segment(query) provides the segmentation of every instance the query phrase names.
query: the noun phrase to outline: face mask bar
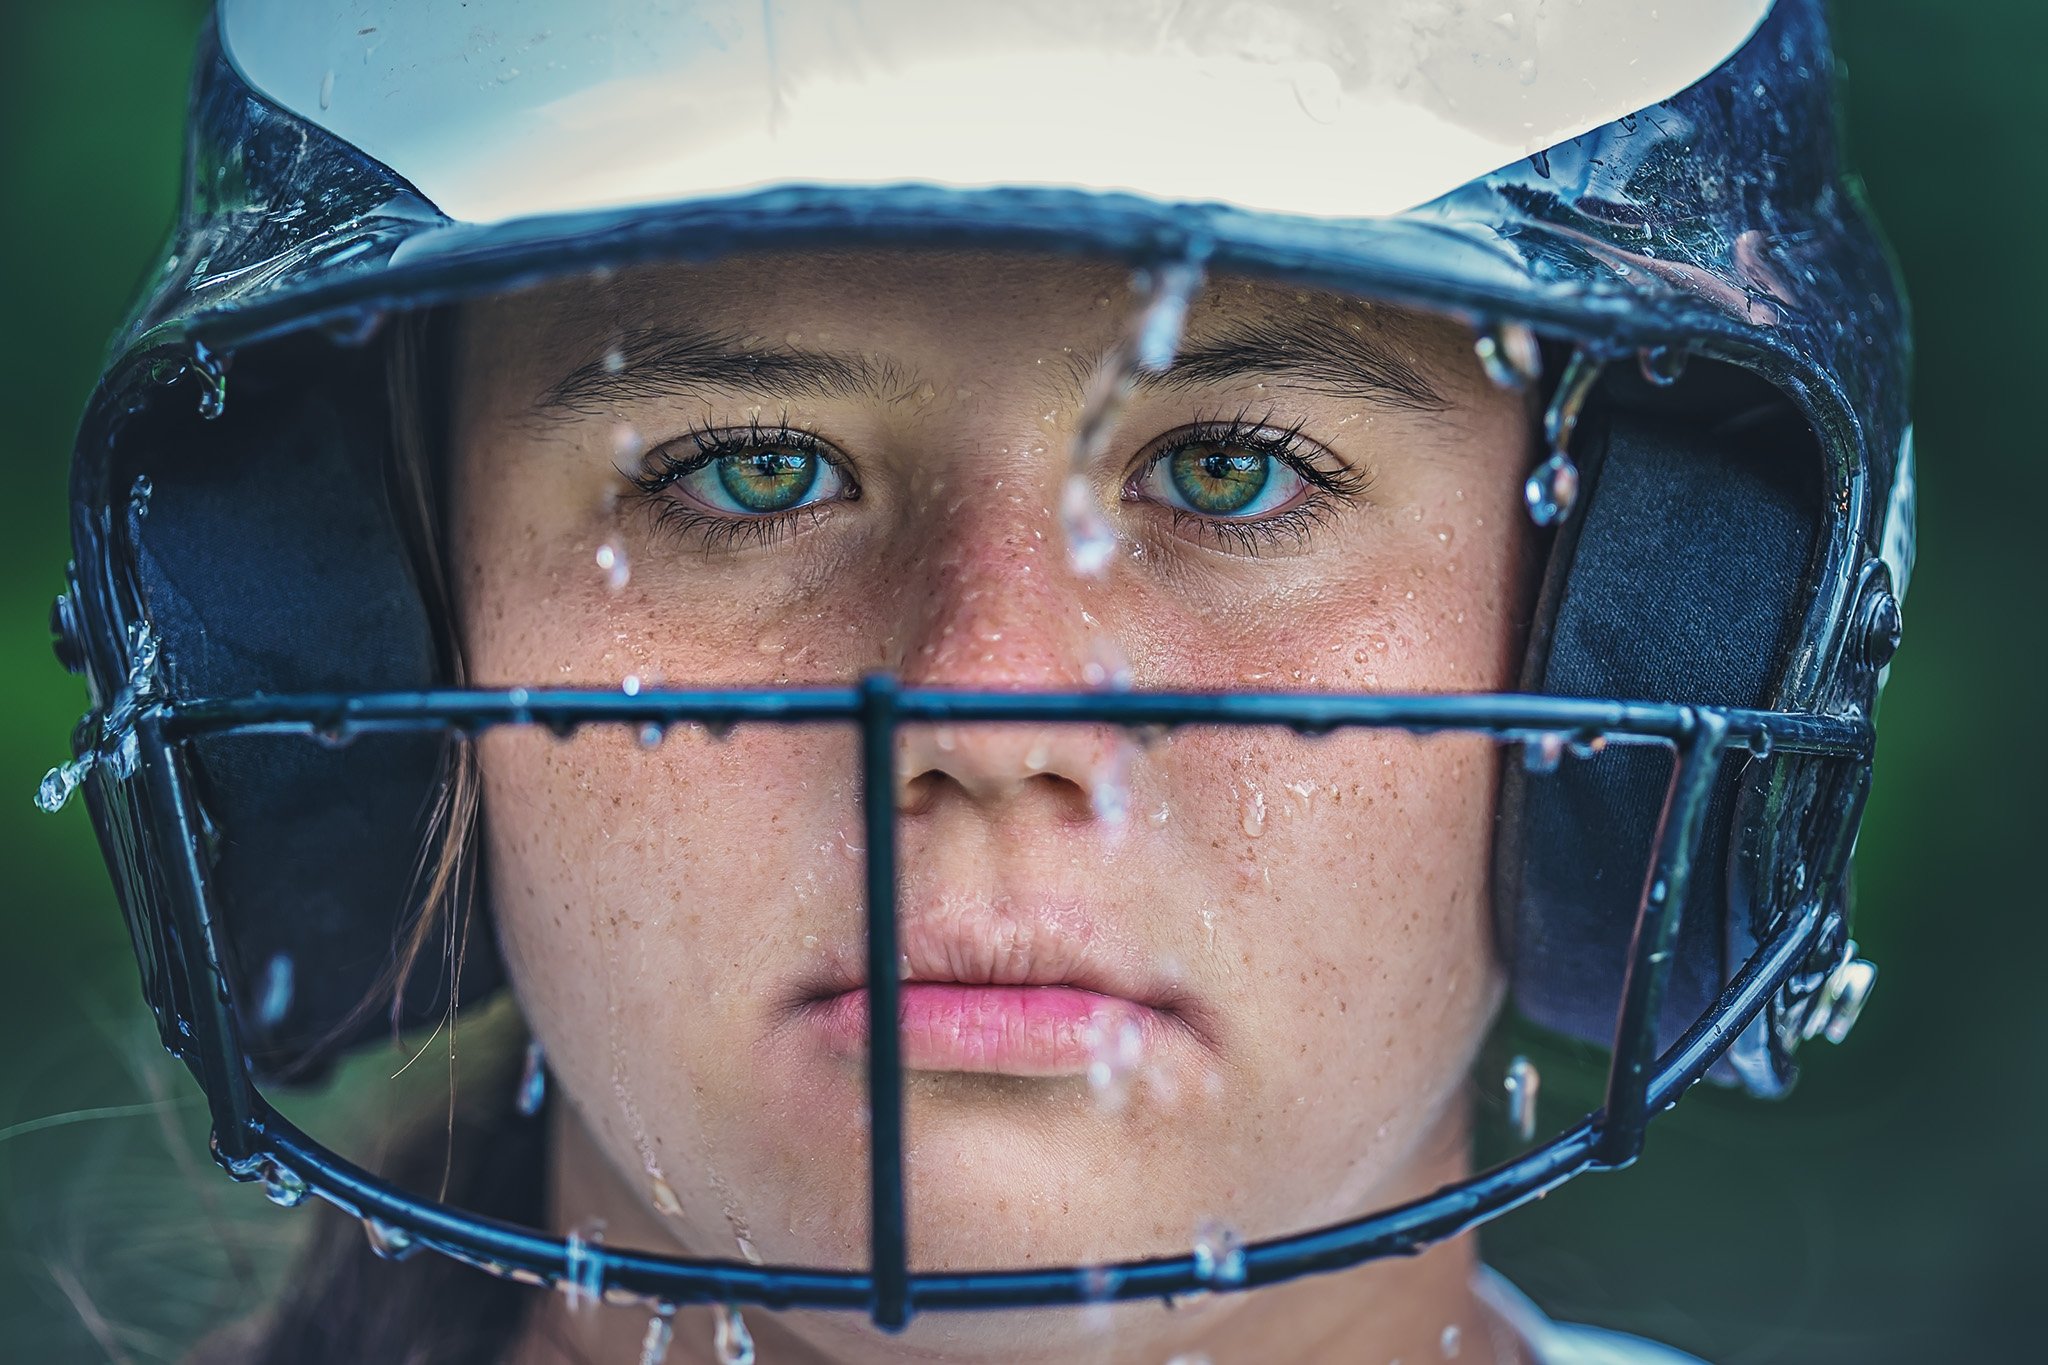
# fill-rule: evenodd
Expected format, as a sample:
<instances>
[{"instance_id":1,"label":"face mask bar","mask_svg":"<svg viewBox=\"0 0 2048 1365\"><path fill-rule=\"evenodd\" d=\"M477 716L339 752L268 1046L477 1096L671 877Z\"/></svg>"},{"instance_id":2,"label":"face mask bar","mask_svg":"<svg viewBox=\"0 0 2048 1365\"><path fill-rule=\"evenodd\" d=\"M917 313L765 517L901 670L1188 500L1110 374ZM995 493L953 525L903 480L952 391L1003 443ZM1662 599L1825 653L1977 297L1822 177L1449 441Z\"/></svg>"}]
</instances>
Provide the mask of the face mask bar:
<instances>
[{"instance_id":1,"label":"face mask bar","mask_svg":"<svg viewBox=\"0 0 2048 1365\"><path fill-rule=\"evenodd\" d=\"M1657 1018L1671 973L1679 916L1714 781L1731 751L1867 760L1875 737L1864 717L1514 694L1337 694L1136 692L1020 693L901 688L891 675L874 675L855 688L696 691L477 690L279 695L151 702L134 718L137 756L129 787L152 808L157 828L190 834L203 824L180 745L202 735L296 734L338 744L362 733L402 730L475 734L500 725L539 725L565 737L586 724L628 724L648 735L690 721L719 734L737 724L854 724L861 730L868 947L871 1260L867 1274L624 1253L540 1234L412 1196L336 1155L271 1110L244 1061L224 965L229 956L197 838L180 838L160 853L159 924L191 985L190 1015L165 1030L211 1097L216 1158L238 1180L261 1180L275 1202L295 1205L311 1192L363 1221L386 1255L428 1248L501 1277L669 1310L691 1303L864 1310L881 1328L900 1331L917 1311L1067 1306L1248 1288L1422 1249L1529 1201L1584 1170L1625 1167L1639 1154L1649 1116L1676 1103L1763 1008L1840 939L1840 914L1821 898L1805 900L1760 945L1712 1007L1667 1052L1657 1053ZM902 724L1109 722L1127 729L1205 724L1287 726L1307 736L1355 726L1428 735L1463 731L1540 749L1596 741L1669 746L1676 757L1638 912L1603 1107L1519 1158L1425 1197L1344 1223L1248 1245L1236 1252L1026 1271L912 1274L907 1261L896 927L895 735Z\"/></svg>"}]
</instances>

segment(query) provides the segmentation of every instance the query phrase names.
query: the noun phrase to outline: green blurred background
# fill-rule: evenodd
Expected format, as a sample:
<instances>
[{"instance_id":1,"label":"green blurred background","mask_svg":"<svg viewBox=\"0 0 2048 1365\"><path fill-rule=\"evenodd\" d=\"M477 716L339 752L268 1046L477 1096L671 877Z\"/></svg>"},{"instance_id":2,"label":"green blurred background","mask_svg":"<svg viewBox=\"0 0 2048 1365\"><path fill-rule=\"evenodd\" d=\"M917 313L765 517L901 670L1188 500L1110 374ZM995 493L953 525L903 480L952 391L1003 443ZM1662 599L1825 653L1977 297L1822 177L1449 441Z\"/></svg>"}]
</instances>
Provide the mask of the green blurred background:
<instances>
[{"instance_id":1,"label":"green blurred background","mask_svg":"<svg viewBox=\"0 0 2048 1365\"><path fill-rule=\"evenodd\" d=\"M2048 909L2023 849L2041 813L2041 727L2023 719L2044 660L2030 556L2048 489L2034 417L2048 295L2039 62L2048 45L2048 7L2037 0L1838 0L1850 149L1902 260L1917 312L1922 554L1907 606L1907 642L1886 699L1877 788L1860 847L1859 937L1883 969L1873 1005L1847 1048L1813 1048L1795 1099L1771 1108L1702 1091L1652 1131L1648 1159L1626 1173L1582 1180L1492 1230L1488 1254L1554 1312L1640 1331L1726 1363L2048 1360L2037 1321L2048 1080L2034 969L2048 959ZM173 201L188 62L201 0L9 1L0 63L1 406L9 483L0 501L0 756L0 985L0 1342L6 1361L163 1361L262 1288L298 1221L212 1173L192 1086L154 1044L126 941L82 809L41 817L28 799L83 706L80 688L50 661L45 620L67 553L65 475L71 433L107 338L164 235Z\"/></svg>"}]
</instances>

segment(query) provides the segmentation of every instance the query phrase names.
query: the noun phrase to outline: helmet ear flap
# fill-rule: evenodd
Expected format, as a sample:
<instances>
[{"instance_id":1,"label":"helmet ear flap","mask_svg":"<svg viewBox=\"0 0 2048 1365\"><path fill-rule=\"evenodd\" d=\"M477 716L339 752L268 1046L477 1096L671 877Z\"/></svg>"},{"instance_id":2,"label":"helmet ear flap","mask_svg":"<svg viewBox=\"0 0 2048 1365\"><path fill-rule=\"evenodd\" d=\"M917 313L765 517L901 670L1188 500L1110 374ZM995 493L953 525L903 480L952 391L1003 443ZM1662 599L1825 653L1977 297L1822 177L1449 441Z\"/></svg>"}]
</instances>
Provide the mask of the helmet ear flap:
<instances>
[{"instance_id":1,"label":"helmet ear flap","mask_svg":"<svg viewBox=\"0 0 2048 1365\"><path fill-rule=\"evenodd\" d=\"M234 401L212 422L155 404L138 473L151 481L144 515L131 513L143 602L162 643L162 667L183 697L417 689L448 681L439 632L403 510L394 506L387 466L393 431L381 381L384 349L292 340L252 353L237 363ZM402 986L396 1019L407 1026L435 1020L448 1005L457 959L463 961L462 1001L487 995L502 975L485 916L429 932L415 969L397 979L445 838L467 836L441 827L458 757L451 739L436 733L369 733L314 741L289 736L221 735L192 741L195 786L208 819L207 855L229 949L227 968L244 1044L260 1077L311 1080L350 1045L390 1027L393 987Z\"/></svg>"},{"instance_id":2,"label":"helmet ear flap","mask_svg":"<svg viewBox=\"0 0 2048 1365\"><path fill-rule=\"evenodd\" d=\"M1632 373L1610 373L1580 428L1581 494L1576 512L1556 533L1539 598L1521 685L1531 693L1748 707L1768 706L1804 611L1808 571L1821 531L1817 442L1780 392L1743 370L1696 361L1673 388L1652 385ZM1496 915L1516 1008L1532 1022L1575 1039L1609 1046L1673 759L1661 748L1629 746L1542 770L1512 760L1504 763L1495 861ZM1684 903L1670 985L1658 1024L1660 1047L1674 1043L1709 1007L1741 963L1729 960L1731 838L1743 760L1731 758L1715 787Z\"/></svg>"}]
</instances>

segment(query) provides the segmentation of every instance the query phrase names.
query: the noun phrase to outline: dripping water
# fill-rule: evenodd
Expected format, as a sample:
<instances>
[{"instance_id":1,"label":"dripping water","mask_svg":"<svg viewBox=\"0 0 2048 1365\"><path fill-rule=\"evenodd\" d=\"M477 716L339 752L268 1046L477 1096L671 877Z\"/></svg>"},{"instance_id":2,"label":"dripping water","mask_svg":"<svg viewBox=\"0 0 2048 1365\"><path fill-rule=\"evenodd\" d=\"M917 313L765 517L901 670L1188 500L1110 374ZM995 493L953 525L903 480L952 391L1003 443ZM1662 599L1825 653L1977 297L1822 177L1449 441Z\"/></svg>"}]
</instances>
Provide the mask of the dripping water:
<instances>
[{"instance_id":1,"label":"dripping water","mask_svg":"<svg viewBox=\"0 0 2048 1365\"><path fill-rule=\"evenodd\" d=\"M1202 253L1192 253L1180 260L1166 263L1138 277L1147 297L1129 333L1112 344L1089 383L1077 421L1060 506L1070 565L1079 576L1093 578L1105 572L1116 550L1117 538L1086 476L1106 450L1117 419L1141 372L1168 370L1179 347L1190 303L1203 282Z\"/></svg>"},{"instance_id":2,"label":"dripping water","mask_svg":"<svg viewBox=\"0 0 2048 1365\"><path fill-rule=\"evenodd\" d=\"M526 1047L522 1073L515 1096L515 1110L522 1117L534 1117L542 1108L546 1093L546 1070L543 1049L538 1040L531 1040Z\"/></svg>"},{"instance_id":3,"label":"dripping water","mask_svg":"<svg viewBox=\"0 0 2048 1365\"><path fill-rule=\"evenodd\" d=\"M714 1350L719 1365L754 1365L755 1359L754 1343L739 1310L731 1304L720 1304L715 1310L714 1337Z\"/></svg>"},{"instance_id":4,"label":"dripping water","mask_svg":"<svg viewBox=\"0 0 2048 1365\"><path fill-rule=\"evenodd\" d=\"M1526 1142L1533 1139L1536 1131L1540 1076L1534 1063L1527 1056L1517 1055L1511 1060L1504 1081L1510 1125L1519 1138Z\"/></svg>"},{"instance_id":5,"label":"dripping water","mask_svg":"<svg viewBox=\"0 0 2048 1365\"><path fill-rule=\"evenodd\" d=\"M1574 353L1545 414L1544 431L1548 456L1527 478L1523 492L1530 517L1538 526L1554 526L1569 516L1578 498L1580 475L1569 449L1586 400L1600 375L1601 363L1583 348Z\"/></svg>"}]
</instances>

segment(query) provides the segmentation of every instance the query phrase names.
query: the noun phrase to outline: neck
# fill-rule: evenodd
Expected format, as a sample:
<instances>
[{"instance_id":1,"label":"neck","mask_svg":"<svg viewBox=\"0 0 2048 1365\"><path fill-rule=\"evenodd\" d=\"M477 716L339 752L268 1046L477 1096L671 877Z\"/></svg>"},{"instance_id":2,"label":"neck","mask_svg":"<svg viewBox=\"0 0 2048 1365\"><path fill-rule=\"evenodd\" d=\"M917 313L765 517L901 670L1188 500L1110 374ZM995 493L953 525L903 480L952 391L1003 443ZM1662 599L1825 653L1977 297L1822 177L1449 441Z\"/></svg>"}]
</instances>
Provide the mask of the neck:
<instances>
[{"instance_id":1,"label":"neck","mask_svg":"<svg viewBox=\"0 0 2048 1365\"><path fill-rule=\"evenodd\" d=\"M1080 1309L928 1314L897 1335L884 1334L853 1313L745 1311L745 1320L763 1365L861 1365L883 1361L957 1365L1052 1362L1068 1365L1150 1365L1184 1356L1218 1362L1285 1360L1305 1365L1379 1365L1383 1362L1459 1359L1464 1365L1519 1365L1526 1358L1518 1339L1475 1294L1475 1240L1466 1235L1414 1256L1392 1258L1260 1289L1165 1305L1150 1300ZM594 1212L604 1218L610 1245L657 1249L674 1244L660 1222L609 1168L565 1104L558 1107L550 1150L550 1215L561 1229ZM539 1301L505 1365L610 1365L638 1360L650 1315L643 1310L601 1305L571 1308L561 1294ZM1464 1115L1455 1105L1434 1140L1427 1142L1389 1195L1394 1200L1438 1187L1466 1174ZM715 1365L713 1310L697 1306L677 1312L668 1365Z\"/></svg>"}]
</instances>

